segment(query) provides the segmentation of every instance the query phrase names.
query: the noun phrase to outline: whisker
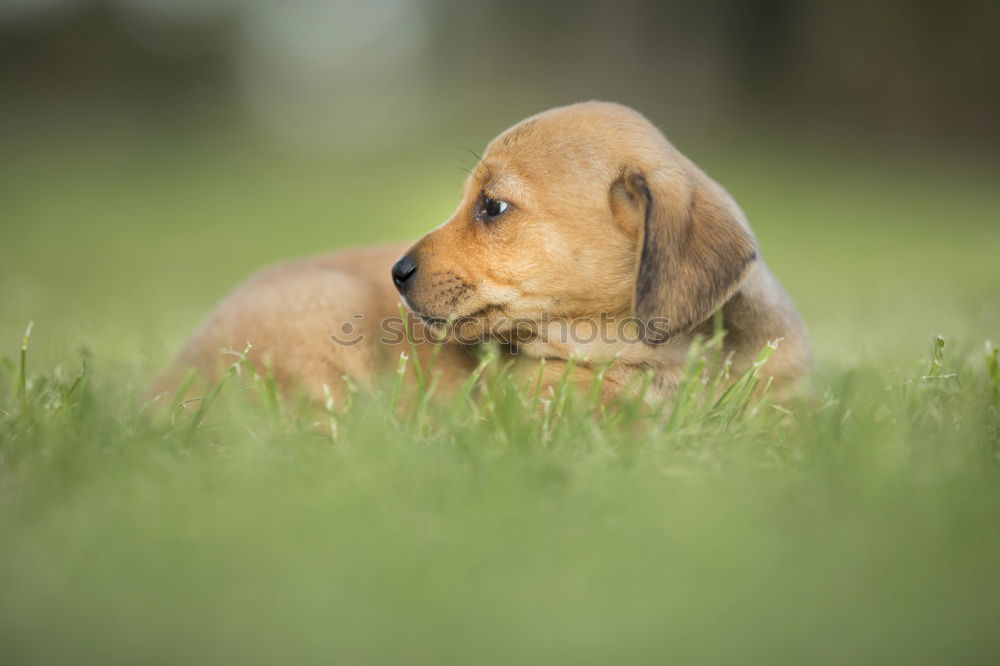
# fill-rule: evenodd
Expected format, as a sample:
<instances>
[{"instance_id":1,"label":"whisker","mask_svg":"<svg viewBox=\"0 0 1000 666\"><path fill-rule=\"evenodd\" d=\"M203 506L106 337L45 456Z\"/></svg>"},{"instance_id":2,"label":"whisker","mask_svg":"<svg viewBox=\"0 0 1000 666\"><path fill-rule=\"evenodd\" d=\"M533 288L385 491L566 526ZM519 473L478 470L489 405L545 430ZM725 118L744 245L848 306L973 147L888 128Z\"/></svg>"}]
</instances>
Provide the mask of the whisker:
<instances>
[{"instance_id":1,"label":"whisker","mask_svg":"<svg viewBox=\"0 0 1000 666\"><path fill-rule=\"evenodd\" d=\"M463 144L458 145L464 150L476 158L477 162L475 168L477 177L481 183L492 179L493 175L489 165L484 162L482 156L475 151L470 147ZM480 169L484 169L486 174L485 178L480 174Z\"/></svg>"}]
</instances>

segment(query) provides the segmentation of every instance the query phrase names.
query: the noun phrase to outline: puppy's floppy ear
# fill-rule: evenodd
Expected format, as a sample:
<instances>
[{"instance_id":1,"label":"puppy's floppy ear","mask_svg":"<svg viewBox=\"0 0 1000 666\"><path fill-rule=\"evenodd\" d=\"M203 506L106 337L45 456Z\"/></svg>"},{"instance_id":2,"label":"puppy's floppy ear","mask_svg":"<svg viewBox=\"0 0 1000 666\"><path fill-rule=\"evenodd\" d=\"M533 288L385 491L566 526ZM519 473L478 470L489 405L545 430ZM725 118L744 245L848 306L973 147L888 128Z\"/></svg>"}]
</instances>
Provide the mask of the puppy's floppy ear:
<instances>
[{"instance_id":1,"label":"puppy's floppy ear","mask_svg":"<svg viewBox=\"0 0 1000 666\"><path fill-rule=\"evenodd\" d=\"M655 317L660 321L649 329L657 334L648 338L648 342L663 343L672 335L686 331L704 321L736 291L757 258L757 243L742 220L742 213L721 187L699 172L687 179L680 173L662 174L655 172L645 173L626 167L613 185L611 199L616 221L627 231L634 226L638 232L638 260L633 299L633 309L637 317L648 322Z\"/></svg>"}]
</instances>

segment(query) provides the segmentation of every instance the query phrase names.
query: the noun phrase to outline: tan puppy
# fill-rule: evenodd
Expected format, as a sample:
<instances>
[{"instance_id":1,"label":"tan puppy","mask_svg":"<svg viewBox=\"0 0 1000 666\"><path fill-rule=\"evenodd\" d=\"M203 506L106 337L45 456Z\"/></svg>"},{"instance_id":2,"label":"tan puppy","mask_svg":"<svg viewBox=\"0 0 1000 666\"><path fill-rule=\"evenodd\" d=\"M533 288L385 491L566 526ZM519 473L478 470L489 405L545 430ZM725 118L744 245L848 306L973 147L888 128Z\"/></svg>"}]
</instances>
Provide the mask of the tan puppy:
<instances>
[{"instance_id":1,"label":"tan puppy","mask_svg":"<svg viewBox=\"0 0 1000 666\"><path fill-rule=\"evenodd\" d=\"M462 382L474 364L467 345L486 339L499 340L519 355L519 371L533 378L539 358L547 358L544 383L556 381L570 356L576 358L575 378L589 386L594 366L610 363L604 393L609 399L649 367L655 372L654 396L668 393L678 382L693 336L712 332L713 315L720 307L736 372L742 370L768 340L782 339L777 352L764 368L781 394L789 394L809 370L809 349L805 330L788 296L764 264L743 212L722 188L674 148L644 116L618 104L590 102L550 110L523 121L494 139L466 184L456 214L401 256L402 248L381 247L334 254L274 267L250 279L220 305L182 350L177 367L194 366L211 375L219 366L221 348L239 350L250 341L258 358L267 357L284 386L301 385L314 396L341 392L343 374L362 384L394 365L404 345L396 309L399 296L430 329L416 325L418 338L450 321L451 342L442 345L438 364L445 387ZM433 345L422 343L419 354L428 356Z\"/></svg>"}]
</instances>

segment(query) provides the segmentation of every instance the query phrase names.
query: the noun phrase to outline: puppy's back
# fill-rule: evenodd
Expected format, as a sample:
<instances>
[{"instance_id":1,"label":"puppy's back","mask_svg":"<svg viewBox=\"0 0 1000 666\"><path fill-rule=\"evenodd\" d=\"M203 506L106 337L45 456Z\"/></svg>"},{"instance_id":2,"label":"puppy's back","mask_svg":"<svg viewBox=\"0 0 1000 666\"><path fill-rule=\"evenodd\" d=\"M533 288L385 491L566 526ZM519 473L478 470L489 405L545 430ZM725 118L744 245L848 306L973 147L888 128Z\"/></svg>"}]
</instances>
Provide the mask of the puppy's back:
<instances>
[{"instance_id":1,"label":"puppy's back","mask_svg":"<svg viewBox=\"0 0 1000 666\"><path fill-rule=\"evenodd\" d=\"M283 389L300 386L313 396L322 396L325 383L336 396L344 387L340 379L344 374L363 384L369 380L376 366L375 325L394 312L398 298L389 277L389 269L405 248L394 245L384 245L328 254L275 265L252 275L219 303L183 346L170 370L154 384L153 394L173 392L191 367L197 370L201 383L214 383L249 343L252 347L248 359L259 369L268 368Z\"/></svg>"}]
</instances>

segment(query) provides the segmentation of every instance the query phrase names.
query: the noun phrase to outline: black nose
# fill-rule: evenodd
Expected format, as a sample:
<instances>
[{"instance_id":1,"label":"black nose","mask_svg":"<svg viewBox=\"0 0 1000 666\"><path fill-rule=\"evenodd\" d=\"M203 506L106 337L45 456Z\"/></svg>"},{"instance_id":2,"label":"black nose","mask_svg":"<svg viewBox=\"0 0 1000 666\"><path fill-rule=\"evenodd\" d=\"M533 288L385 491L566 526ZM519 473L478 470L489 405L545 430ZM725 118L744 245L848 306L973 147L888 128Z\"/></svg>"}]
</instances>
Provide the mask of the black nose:
<instances>
[{"instance_id":1,"label":"black nose","mask_svg":"<svg viewBox=\"0 0 1000 666\"><path fill-rule=\"evenodd\" d=\"M413 259L407 255L402 258L395 263L391 270L393 281L398 290L402 290L405 284L415 273L417 269L417 265Z\"/></svg>"}]
</instances>

